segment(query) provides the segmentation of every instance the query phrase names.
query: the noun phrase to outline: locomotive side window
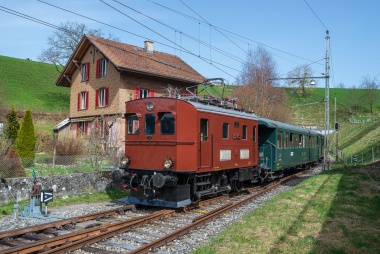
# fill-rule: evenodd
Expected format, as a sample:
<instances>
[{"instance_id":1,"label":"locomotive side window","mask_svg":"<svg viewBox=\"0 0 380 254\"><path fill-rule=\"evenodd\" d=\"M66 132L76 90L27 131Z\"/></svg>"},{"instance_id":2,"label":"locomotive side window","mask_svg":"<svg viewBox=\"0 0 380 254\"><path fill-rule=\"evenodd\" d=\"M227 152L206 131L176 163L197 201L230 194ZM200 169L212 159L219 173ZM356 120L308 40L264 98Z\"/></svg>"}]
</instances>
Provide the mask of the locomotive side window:
<instances>
[{"instance_id":1,"label":"locomotive side window","mask_svg":"<svg viewBox=\"0 0 380 254\"><path fill-rule=\"evenodd\" d=\"M136 135L140 133L140 123L138 118L136 114L132 114L127 116L127 120L128 134L131 135Z\"/></svg>"},{"instance_id":2,"label":"locomotive side window","mask_svg":"<svg viewBox=\"0 0 380 254\"><path fill-rule=\"evenodd\" d=\"M167 112L163 113L161 113L160 121L161 129L161 134L167 135L171 135L174 134L175 126L175 120L172 114L173 113Z\"/></svg>"},{"instance_id":3,"label":"locomotive side window","mask_svg":"<svg viewBox=\"0 0 380 254\"><path fill-rule=\"evenodd\" d=\"M253 142L257 142L257 128L255 125L253 128Z\"/></svg>"},{"instance_id":4,"label":"locomotive side window","mask_svg":"<svg viewBox=\"0 0 380 254\"><path fill-rule=\"evenodd\" d=\"M200 135L201 141L207 141L208 139L208 119L201 119L200 122Z\"/></svg>"},{"instance_id":5,"label":"locomotive side window","mask_svg":"<svg viewBox=\"0 0 380 254\"><path fill-rule=\"evenodd\" d=\"M242 134L242 138L243 140L247 140L247 133L248 129L246 125L243 125L242 128L243 133Z\"/></svg>"},{"instance_id":6,"label":"locomotive side window","mask_svg":"<svg viewBox=\"0 0 380 254\"><path fill-rule=\"evenodd\" d=\"M222 138L224 139L228 139L229 125L228 123L223 123L222 128Z\"/></svg>"},{"instance_id":7,"label":"locomotive side window","mask_svg":"<svg viewBox=\"0 0 380 254\"><path fill-rule=\"evenodd\" d=\"M277 148L280 149L282 148L282 132L280 131L278 131L277 136Z\"/></svg>"},{"instance_id":8,"label":"locomotive side window","mask_svg":"<svg viewBox=\"0 0 380 254\"><path fill-rule=\"evenodd\" d=\"M149 135L154 134L155 134L155 118L156 120L155 114L146 114L145 117L145 134Z\"/></svg>"},{"instance_id":9,"label":"locomotive side window","mask_svg":"<svg viewBox=\"0 0 380 254\"><path fill-rule=\"evenodd\" d=\"M290 133L286 132L285 133L284 148L288 148L289 140L289 134Z\"/></svg>"}]
</instances>

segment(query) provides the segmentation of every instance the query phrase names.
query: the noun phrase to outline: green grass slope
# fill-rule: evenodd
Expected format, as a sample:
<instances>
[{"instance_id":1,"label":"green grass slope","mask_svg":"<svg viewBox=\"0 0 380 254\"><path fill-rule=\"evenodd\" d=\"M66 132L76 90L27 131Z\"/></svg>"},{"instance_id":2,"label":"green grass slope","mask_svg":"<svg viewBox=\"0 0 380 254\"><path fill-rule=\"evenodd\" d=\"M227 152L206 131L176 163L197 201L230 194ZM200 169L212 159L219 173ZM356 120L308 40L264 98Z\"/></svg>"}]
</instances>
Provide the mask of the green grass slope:
<instances>
[{"instance_id":1,"label":"green grass slope","mask_svg":"<svg viewBox=\"0 0 380 254\"><path fill-rule=\"evenodd\" d=\"M0 102L0 109L10 110L13 106L17 110L23 110L30 109L33 113L37 112L54 113L69 113L70 88L59 87L55 86L55 82L59 74L54 65L27 60L8 57L4 56L0 56L0 93L2 98Z\"/></svg>"}]
</instances>

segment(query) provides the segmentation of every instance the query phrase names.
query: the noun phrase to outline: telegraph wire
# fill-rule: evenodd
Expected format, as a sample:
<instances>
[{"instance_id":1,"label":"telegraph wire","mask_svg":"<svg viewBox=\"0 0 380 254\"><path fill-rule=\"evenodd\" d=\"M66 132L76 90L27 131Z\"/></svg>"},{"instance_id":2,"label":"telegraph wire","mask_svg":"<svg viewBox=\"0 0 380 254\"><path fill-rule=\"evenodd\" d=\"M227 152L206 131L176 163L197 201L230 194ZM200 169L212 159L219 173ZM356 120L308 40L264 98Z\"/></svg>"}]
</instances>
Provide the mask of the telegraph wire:
<instances>
[{"instance_id":1,"label":"telegraph wire","mask_svg":"<svg viewBox=\"0 0 380 254\"><path fill-rule=\"evenodd\" d=\"M327 32L328 29L321 20L311 7L306 0L304 0L304 1L309 8L313 13L318 20L319 20L322 25L326 30Z\"/></svg>"},{"instance_id":2,"label":"telegraph wire","mask_svg":"<svg viewBox=\"0 0 380 254\"><path fill-rule=\"evenodd\" d=\"M47 3L41 0L37 0L40 2L51 6L56 8L73 14L93 21L104 25L130 34L146 40L151 40L151 39L128 31L108 24L98 20L88 17L72 11L63 8L49 3ZM215 64L221 66L223 66L231 70L238 71L236 72L241 72L241 70L238 70L234 68L211 60L203 57L200 57L193 53L185 49L181 46L181 36L182 32L179 31L180 35L180 44L179 46L175 41L174 45L176 45L180 47L182 49L178 49L180 52L186 52L191 55L195 56L210 64L211 65L215 66ZM177 50L177 49L177 48L161 42L157 41L155 42L157 43L167 47ZM234 78L231 74L226 74Z\"/></svg>"},{"instance_id":3,"label":"telegraph wire","mask_svg":"<svg viewBox=\"0 0 380 254\"><path fill-rule=\"evenodd\" d=\"M244 63L244 60L236 56L235 56L228 52L213 46L211 44L207 44L207 43L200 40L200 32L199 30L198 39L195 37L181 31L156 19L137 10L120 2L116 0L112 0L115 2L137 13L154 21L166 27L175 31L179 31L180 32L187 37L199 43L199 52L200 50L200 46L201 44L207 47L211 47L216 51L224 55L229 57L234 60L241 63ZM200 22L198 22L198 23L200 27Z\"/></svg>"},{"instance_id":4,"label":"telegraph wire","mask_svg":"<svg viewBox=\"0 0 380 254\"><path fill-rule=\"evenodd\" d=\"M215 27L216 31L217 31L227 39L240 49L247 54L249 53L247 52L243 49L243 48L236 44L236 43L226 36L226 35L216 28ZM202 19L206 22L206 24L212 25L208 22L208 21L201 16L185 3L181 0L179 0L180 2L193 12Z\"/></svg>"},{"instance_id":5,"label":"telegraph wire","mask_svg":"<svg viewBox=\"0 0 380 254\"><path fill-rule=\"evenodd\" d=\"M168 38L157 32L145 25L133 18L126 14L107 3L102 0L99 1L101 2L118 12L134 21L147 29L151 31L157 35L165 39L175 45L176 45L175 42L174 42ZM194 56L196 56L206 62L210 63L210 62L205 60L205 58L198 56L192 52L180 46L180 48L182 48L186 52ZM228 73L220 68L213 65L216 68L227 75L231 77L235 78L234 76ZM179 46L178 43L177 46Z\"/></svg>"},{"instance_id":6,"label":"telegraph wire","mask_svg":"<svg viewBox=\"0 0 380 254\"><path fill-rule=\"evenodd\" d=\"M156 2L152 0L146 0L165 9L169 10L182 16L197 22L200 22L204 24L208 24L211 28L212 27L216 30L218 29L226 32L244 39L248 41L253 42L257 44L265 47L285 54L290 56L304 60L310 62L314 62L314 60L307 59L303 57L281 50L265 44L251 39L220 27L207 23L205 21L195 18L191 16L178 11ZM289 61L295 63L295 62L285 58L282 58ZM234 38L238 40L236 37L232 37ZM239 40L242 42L244 41Z\"/></svg>"}]
</instances>

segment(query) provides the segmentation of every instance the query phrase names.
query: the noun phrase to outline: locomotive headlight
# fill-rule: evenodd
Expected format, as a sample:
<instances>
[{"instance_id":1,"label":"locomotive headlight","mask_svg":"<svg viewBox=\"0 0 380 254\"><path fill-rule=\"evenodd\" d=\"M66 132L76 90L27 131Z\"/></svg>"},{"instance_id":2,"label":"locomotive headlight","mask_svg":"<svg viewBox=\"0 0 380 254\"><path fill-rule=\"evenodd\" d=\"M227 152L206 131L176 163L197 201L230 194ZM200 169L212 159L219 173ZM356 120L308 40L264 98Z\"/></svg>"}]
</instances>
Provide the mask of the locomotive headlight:
<instances>
[{"instance_id":1,"label":"locomotive headlight","mask_svg":"<svg viewBox=\"0 0 380 254\"><path fill-rule=\"evenodd\" d=\"M147 107L146 107L148 111L154 110L153 109L154 105L153 102L148 102L147 105Z\"/></svg>"},{"instance_id":2,"label":"locomotive headlight","mask_svg":"<svg viewBox=\"0 0 380 254\"><path fill-rule=\"evenodd\" d=\"M129 165L131 161L130 157L128 156L123 158L122 157L121 164L123 166L129 166Z\"/></svg>"},{"instance_id":3,"label":"locomotive headlight","mask_svg":"<svg viewBox=\"0 0 380 254\"><path fill-rule=\"evenodd\" d=\"M163 163L164 168L166 169L170 169L173 165L174 163L172 159L165 159Z\"/></svg>"}]
</instances>

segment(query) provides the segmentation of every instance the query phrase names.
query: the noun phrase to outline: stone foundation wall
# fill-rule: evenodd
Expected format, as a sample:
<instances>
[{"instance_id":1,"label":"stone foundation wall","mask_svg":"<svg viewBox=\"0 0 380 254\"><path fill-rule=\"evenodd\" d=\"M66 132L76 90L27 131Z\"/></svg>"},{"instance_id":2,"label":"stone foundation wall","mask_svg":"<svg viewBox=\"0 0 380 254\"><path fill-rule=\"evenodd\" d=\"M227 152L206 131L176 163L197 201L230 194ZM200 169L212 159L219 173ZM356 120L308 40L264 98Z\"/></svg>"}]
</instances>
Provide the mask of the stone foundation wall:
<instances>
[{"instance_id":1,"label":"stone foundation wall","mask_svg":"<svg viewBox=\"0 0 380 254\"><path fill-rule=\"evenodd\" d=\"M53 189L53 194L54 198L60 198L70 196L74 196L82 194L87 194L105 190L114 188L116 187L112 181L112 171L98 171L100 172L71 174L63 175L57 175L41 177L37 177L37 181L41 184L42 189ZM26 178L7 178L6 180L9 186L9 191L4 184L0 183L0 205L17 200L18 202L24 200L29 200L29 193L32 189L33 185L33 178L24 177Z\"/></svg>"}]
</instances>

